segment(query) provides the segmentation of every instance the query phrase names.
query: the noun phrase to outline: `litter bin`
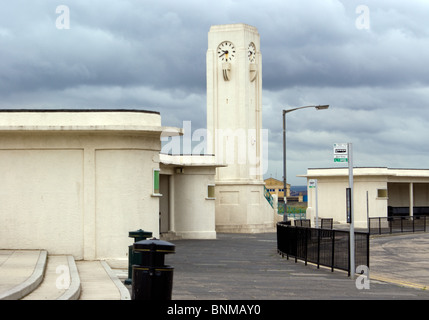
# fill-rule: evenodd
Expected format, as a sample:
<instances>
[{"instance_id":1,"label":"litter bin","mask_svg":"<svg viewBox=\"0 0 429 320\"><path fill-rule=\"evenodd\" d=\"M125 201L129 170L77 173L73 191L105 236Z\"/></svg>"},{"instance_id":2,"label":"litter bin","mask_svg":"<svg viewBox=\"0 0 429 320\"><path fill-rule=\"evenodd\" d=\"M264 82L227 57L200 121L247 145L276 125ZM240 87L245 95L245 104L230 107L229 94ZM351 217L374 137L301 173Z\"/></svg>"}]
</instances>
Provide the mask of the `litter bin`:
<instances>
[{"instance_id":1,"label":"litter bin","mask_svg":"<svg viewBox=\"0 0 429 320\"><path fill-rule=\"evenodd\" d=\"M132 282L132 300L171 300L173 280L173 267L165 265L165 254L175 253L175 245L171 243L153 238L155 239L144 240L134 243L133 247L134 253L141 253L141 264L133 265Z\"/></svg>"},{"instance_id":2,"label":"litter bin","mask_svg":"<svg viewBox=\"0 0 429 320\"><path fill-rule=\"evenodd\" d=\"M132 283L132 265L137 264L141 264L141 260L140 253L134 253L133 250L133 245L130 245L128 251L129 262L128 263L128 278L123 282L128 285ZM129 236L130 238L134 238L134 243L140 241L145 240L148 238L152 237L152 232L145 231L141 229L138 230L129 232Z\"/></svg>"}]
</instances>

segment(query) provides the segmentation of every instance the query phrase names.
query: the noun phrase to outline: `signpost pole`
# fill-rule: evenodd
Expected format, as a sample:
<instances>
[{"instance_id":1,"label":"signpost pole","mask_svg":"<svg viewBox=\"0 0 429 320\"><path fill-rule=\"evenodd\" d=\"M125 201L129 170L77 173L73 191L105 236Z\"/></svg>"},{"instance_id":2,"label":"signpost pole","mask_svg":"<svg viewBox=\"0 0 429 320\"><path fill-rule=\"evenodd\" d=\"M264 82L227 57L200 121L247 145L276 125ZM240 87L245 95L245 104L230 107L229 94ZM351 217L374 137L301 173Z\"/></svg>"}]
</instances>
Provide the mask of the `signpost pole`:
<instances>
[{"instance_id":1,"label":"signpost pole","mask_svg":"<svg viewBox=\"0 0 429 320\"><path fill-rule=\"evenodd\" d=\"M348 158L349 180L349 187L351 191L350 194L350 200L351 206L350 211L350 270L350 275L352 279L354 279L355 273L355 246L354 223L354 209L353 176L353 162L352 143L348 143Z\"/></svg>"},{"instance_id":2,"label":"signpost pole","mask_svg":"<svg viewBox=\"0 0 429 320\"><path fill-rule=\"evenodd\" d=\"M318 187L317 178L315 182L316 196L316 228L319 228L318 210Z\"/></svg>"},{"instance_id":3,"label":"signpost pole","mask_svg":"<svg viewBox=\"0 0 429 320\"><path fill-rule=\"evenodd\" d=\"M355 245L354 222L354 208L353 185L353 158L352 143L342 143L340 144L334 144L334 162L348 162L349 180L349 187L346 191L347 197L347 223L350 223L350 261L350 275L353 280L355 273Z\"/></svg>"},{"instance_id":4,"label":"signpost pole","mask_svg":"<svg viewBox=\"0 0 429 320\"><path fill-rule=\"evenodd\" d=\"M319 225L318 212L318 190L317 179L311 179L309 182L309 188L311 189L315 189L315 208L316 216L315 225L317 229Z\"/></svg>"}]
</instances>

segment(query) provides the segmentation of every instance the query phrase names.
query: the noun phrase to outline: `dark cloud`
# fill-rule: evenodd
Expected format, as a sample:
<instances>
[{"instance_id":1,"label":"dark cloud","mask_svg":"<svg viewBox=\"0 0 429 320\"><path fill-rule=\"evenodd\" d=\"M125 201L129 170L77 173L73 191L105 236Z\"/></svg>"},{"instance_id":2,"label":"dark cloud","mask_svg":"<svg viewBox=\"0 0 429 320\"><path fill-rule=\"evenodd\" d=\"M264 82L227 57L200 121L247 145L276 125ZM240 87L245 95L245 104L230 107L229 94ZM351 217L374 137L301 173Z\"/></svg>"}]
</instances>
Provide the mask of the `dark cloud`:
<instances>
[{"instance_id":1,"label":"dark cloud","mask_svg":"<svg viewBox=\"0 0 429 320\"><path fill-rule=\"evenodd\" d=\"M363 12L356 9L363 4L358 0L242 1L225 0L213 1L180 1L172 0L148 1L126 0L113 3L98 0L32 1L3 1L0 5L0 108L136 108L160 111L164 125L182 126L183 121L192 121L192 130L206 126L206 66L207 34L212 24L246 23L257 27L261 37L263 64L263 125L269 132L269 174L281 179L282 171L281 110L305 105L330 104L331 110L320 112L304 110L288 114L288 178L293 183L303 183L294 176L304 173L308 167L333 166L331 145L335 142L354 142L357 166L424 167L429 154L425 140L428 135L429 63L429 27L427 23L429 4L425 1L374 0L365 5L370 17L368 29L360 29L356 24ZM61 3L70 9L70 30L58 29L55 25L60 14L55 10Z\"/></svg>"}]
</instances>

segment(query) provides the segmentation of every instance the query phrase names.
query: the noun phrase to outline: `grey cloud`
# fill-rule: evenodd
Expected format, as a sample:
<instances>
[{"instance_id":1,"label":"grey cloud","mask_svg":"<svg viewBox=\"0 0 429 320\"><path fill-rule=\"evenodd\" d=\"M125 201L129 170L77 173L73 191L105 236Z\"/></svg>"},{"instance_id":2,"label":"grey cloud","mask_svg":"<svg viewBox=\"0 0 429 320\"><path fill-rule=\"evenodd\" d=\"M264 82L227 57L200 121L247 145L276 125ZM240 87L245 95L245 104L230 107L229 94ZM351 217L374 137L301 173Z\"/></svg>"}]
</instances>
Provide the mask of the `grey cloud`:
<instances>
[{"instance_id":1,"label":"grey cloud","mask_svg":"<svg viewBox=\"0 0 429 320\"><path fill-rule=\"evenodd\" d=\"M313 104L331 104L331 109L325 112L301 111L288 114L288 149L289 177L294 183L294 176L305 172L308 167L331 166L331 145L335 142L351 142L355 144L357 163L362 166L372 164L384 166L425 166L429 153L424 146L428 131L429 74L426 70L429 63L429 27L427 20L429 5L424 1L375 0L366 4L370 14L370 30L356 29L357 6L362 4L360 0L240 1L225 0L213 1L175 1L171 0L149 1L125 0L113 3L98 0L32 1L3 1L0 6L0 108L138 108L160 111L165 125L181 126L184 121L191 120L193 130L205 127L207 34L211 25L243 22L257 27L261 37L263 64L263 125L269 132L270 174L282 174L282 160L281 109ZM59 30L54 26L58 15L54 10L60 3L70 7L70 30Z\"/></svg>"}]
</instances>

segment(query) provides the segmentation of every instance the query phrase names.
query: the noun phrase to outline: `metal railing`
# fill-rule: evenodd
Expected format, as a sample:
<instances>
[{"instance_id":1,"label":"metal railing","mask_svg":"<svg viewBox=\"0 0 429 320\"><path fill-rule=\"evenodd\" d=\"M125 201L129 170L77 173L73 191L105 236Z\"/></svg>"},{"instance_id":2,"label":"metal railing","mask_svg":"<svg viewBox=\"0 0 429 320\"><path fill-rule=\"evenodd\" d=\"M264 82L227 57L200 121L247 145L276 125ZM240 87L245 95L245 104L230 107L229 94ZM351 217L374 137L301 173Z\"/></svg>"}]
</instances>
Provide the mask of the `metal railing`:
<instances>
[{"instance_id":1,"label":"metal railing","mask_svg":"<svg viewBox=\"0 0 429 320\"><path fill-rule=\"evenodd\" d=\"M311 220L309 219L296 219L298 220L294 220L294 224L295 226L304 227L311 227Z\"/></svg>"},{"instance_id":2,"label":"metal railing","mask_svg":"<svg viewBox=\"0 0 429 320\"><path fill-rule=\"evenodd\" d=\"M296 263L298 259L304 261L306 265L308 262L316 264L318 269L321 265L323 266L330 267L332 272L336 269L347 271L349 276L351 272L350 263L350 235L349 231L326 229L320 229L304 227L292 226L279 222L277 225L277 245L278 253L285 257L294 257ZM369 267L369 233L359 232L355 232L355 266L364 265Z\"/></svg>"},{"instance_id":3,"label":"metal railing","mask_svg":"<svg viewBox=\"0 0 429 320\"><path fill-rule=\"evenodd\" d=\"M264 195L269 204L270 204L273 209L274 207L274 201L272 196L268 189L267 189L265 185L264 188Z\"/></svg>"},{"instance_id":4,"label":"metal railing","mask_svg":"<svg viewBox=\"0 0 429 320\"><path fill-rule=\"evenodd\" d=\"M297 219L305 219L306 217L306 208L290 206L288 206L287 209L287 216L290 220L290 218ZM284 202L278 202L277 208L277 212L279 215L283 215L284 213Z\"/></svg>"},{"instance_id":5,"label":"metal railing","mask_svg":"<svg viewBox=\"0 0 429 320\"><path fill-rule=\"evenodd\" d=\"M333 218L321 218L319 219L320 223L320 228L323 229L333 229ZM304 227L311 227L311 219L305 219L305 217L303 218L294 220L294 224L295 226Z\"/></svg>"},{"instance_id":6,"label":"metal railing","mask_svg":"<svg viewBox=\"0 0 429 320\"><path fill-rule=\"evenodd\" d=\"M321 225L321 229L333 229L333 218L322 218L320 219Z\"/></svg>"},{"instance_id":7,"label":"metal railing","mask_svg":"<svg viewBox=\"0 0 429 320\"><path fill-rule=\"evenodd\" d=\"M429 231L429 216L407 216L399 217L375 217L369 218L369 232L371 235L378 234L388 234L408 232L425 232Z\"/></svg>"}]
</instances>

